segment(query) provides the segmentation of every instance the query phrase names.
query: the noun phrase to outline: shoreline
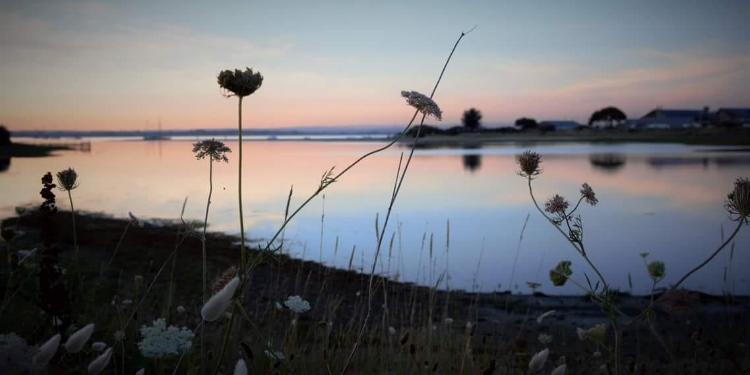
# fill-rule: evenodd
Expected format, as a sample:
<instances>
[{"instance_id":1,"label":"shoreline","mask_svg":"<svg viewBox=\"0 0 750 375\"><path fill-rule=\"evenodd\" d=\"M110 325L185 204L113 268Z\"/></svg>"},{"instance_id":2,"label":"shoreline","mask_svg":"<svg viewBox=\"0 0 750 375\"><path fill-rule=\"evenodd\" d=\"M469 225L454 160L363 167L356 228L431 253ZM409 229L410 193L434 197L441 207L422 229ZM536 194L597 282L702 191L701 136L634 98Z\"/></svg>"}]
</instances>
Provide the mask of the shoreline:
<instances>
[{"instance_id":1,"label":"shoreline","mask_svg":"<svg viewBox=\"0 0 750 375\"><path fill-rule=\"evenodd\" d=\"M430 332L462 341L471 326L473 336L477 336L476 350L490 352L503 350L525 356L528 347L538 347L539 336L549 334L555 338L556 354L575 360L591 357L591 349L577 338L577 329L609 322L600 305L586 296L555 296L538 294L480 293L438 290L409 283L395 282L375 275L371 326L374 331L387 320L399 332L411 332L422 337ZM201 287L201 241L195 236L187 236L170 259L177 237L176 221L160 220L158 225L134 226L130 221L99 214L76 214L76 225L83 269L90 273L83 280L94 281L102 265L107 263L115 248L119 248L104 276L98 306L137 297L127 292L137 275L154 284L155 288L139 311L139 326L164 312L163 290L171 290L170 269L174 279L174 301L170 298L167 306L184 306L189 315L180 319L191 321L202 306ZM288 296L298 295L311 303L312 311L294 318L293 325L313 329L328 320L338 327L350 327L367 313L367 290L370 276L353 271L331 268L314 262L292 258L282 254L261 263L251 272L243 304L254 318L268 317ZM750 333L750 326L744 323L750 316L750 296L712 296L701 293L681 290L655 306L652 323L640 322L631 326L627 318L617 318L618 325L630 327L623 333L622 356L668 368L663 348L650 332L654 329L668 335L671 345L691 345L696 328L713 337L727 331L722 340L742 345ZM237 238L223 233L207 232L209 285L239 258ZM2 220L2 228L15 227L26 233L12 244L14 249L41 248L38 223L33 212ZM71 266L73 244L69 212L58 212L54 218L58 234L55 243L61 254L60 264L65 267ZM630 317L637 316L649 302L649 297L620 294L616 296L618 308ZM5 327L27 312L16 304L0 321ZM281 320L268 321L270 332L287 332L290 323L281 313ZM679 360L692 360L691 351L680 351ZM543 321L536 320L543 314L555 310ZM721 361L736 362L728 354ZM158 271L162 264L167 266L164 272ZM18 326L17 331L34 328ZM259 252L249 251L251 258Z\"/></svg>"}]
</instances>

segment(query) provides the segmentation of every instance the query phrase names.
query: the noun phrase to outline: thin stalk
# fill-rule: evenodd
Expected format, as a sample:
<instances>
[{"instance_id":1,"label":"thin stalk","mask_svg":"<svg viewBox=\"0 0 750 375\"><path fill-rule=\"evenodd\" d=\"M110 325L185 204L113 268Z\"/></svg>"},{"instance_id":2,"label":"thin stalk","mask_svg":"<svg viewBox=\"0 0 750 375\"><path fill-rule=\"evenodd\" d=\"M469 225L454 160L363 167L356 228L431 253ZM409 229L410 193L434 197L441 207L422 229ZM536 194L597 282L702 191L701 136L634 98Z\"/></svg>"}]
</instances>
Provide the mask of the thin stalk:
<instances>
[{"instance_id":1,"label":"thin stalk","mask_svg":"<svg viewBox=\"0 0 750 375\"><path fill-rule=\"evenodd\" d=\"M232 309L230 321L226 331L219 357L218 358L216 367L212 375L217 375L220 367L221 367L221 363L225 354L230 335L232 330L235 318L235 313L237 308L237 304L235 302Z\"/></svg>"},{"instance_id":2,"label":"thin stalk","mask_svg":"<svg viewBox=\"0 0 750 375\"><path fill-rule=\"evenodd\" d=\"M370 273L368 288L368 310L357 338L349 355L342 369L341 374L345 373L352 358L355 353L360 342L364 334L372 309L373 280L378 258L381 248L385 230L386 230L392 209L401 187L414 153L416 146L426 115L423 115L412 145L409 156L400 177L397 176L398 183L394 188L393 194L388 209L382 230L378 239L378 243ZM439 77L431 93L430 98L432 98L438 86L456 48L464 36L474 30L473 28L467 32L462 32L455 44L442 69ZM410 126L414 118L413 116Z\"/></svg>"},{"instance_id":3,"label":"thin stalk","mask_svg":"<svg viewBox=\"0 0 750 375\"><path fill-rule=\"evenodd\" d=\"M71 213L73 230L74 250L75 254L76 262L78 262L79 248L78 249L77 238L76 227L75 216L75 212L72 197L71 190L68 189L67 191L69 198L69 199L71 206Z\"/></svg>"},{"instance_id":4,"label":"thin stalk","mask_svg":"<svg viewBox=\"0 0 750 375\"><path fill-rule=\"evenodd\" d=\"M203 233L201 240L202 246L203 274L202 276L203 280L202 290L203 298L203 304L205 304L207 300L207 268L206 245L206 239L207 223L213 187L212 178L212 167L213 157L209 155L209 192L207 200L205 216L204 218ZM201 364L202 374L205 374L206 367L203 362L205 351L204 340L204 327L202 324L201 329L201 337L200 341L201 351Z\"/></svg>"},{"instance_id":5,"label":"thin stalk","mask_svg":"<svg viewBox=\"0 0 750 375\"><path fill-rule=\"evenodd\" d=\"M239 145L238 170L238 188L239 212L241 247L241 269L243 284L247 276L245 271L246 269L245 263L246 263L245 233L244 228L243 209L242 200L242 145L243 141L242 136L242 101L243 97L239 95L238 106L238 133L239 137L238 141Z\"/></svg>"}]
</instances>

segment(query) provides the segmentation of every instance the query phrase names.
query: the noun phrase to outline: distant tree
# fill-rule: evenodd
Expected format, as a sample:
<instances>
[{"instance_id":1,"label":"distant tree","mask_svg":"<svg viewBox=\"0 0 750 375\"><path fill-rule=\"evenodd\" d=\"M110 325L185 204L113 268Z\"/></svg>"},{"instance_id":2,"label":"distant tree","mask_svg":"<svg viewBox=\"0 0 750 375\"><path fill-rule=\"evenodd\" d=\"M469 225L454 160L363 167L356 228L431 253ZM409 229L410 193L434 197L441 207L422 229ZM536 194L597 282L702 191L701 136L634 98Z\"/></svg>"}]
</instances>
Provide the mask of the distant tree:
<instances>
[{"instance_id":1,"label":"distant tree","mask_svg":"<svg viewBox=\"0 0 750 375\"><path fill-rule=\"evenodd\" d=\"M589 121L589 125L592 126L596 122L606 122L610 128L615 126L615 120L618 124L628 119L624 112L619 109L615 107L610 106L599 110L594 112L591 116Z\"/></svg>"},{"instance_id":2,"label":"distant tree","mask_svg":"<svg viewBox=\"0 0 750 375\"><path fill-rule=\"evenodd\" d=\"M471 108L463 113L462 122L464 127L469 130L473 130L478 129L481 125L481 121L482 117L481 112L474 108Z\"/></svg>"},{"instance_id":3,"label":"distant tree","mask_svg":"<svg viewBox=\"0 0 750 375\"><path fill-rule=\"evenodd\" d=\"M4 125L0 124L0 146L10 145L11 144L10 137L10 133L6 128Z\"/></svg>"},{"instance_id":4,"label":"distant tree","mask_svg":"<svg viewBox=\"0 0 750 375\"><path fill-rule=\"evenodd\" d=\"M534 119L528 118L522 117L524 118L520 118L515 121L515 126L520 128L524 130L530 129L534 129L538 127L538 122Z\"/></svg>"}]
</instances>

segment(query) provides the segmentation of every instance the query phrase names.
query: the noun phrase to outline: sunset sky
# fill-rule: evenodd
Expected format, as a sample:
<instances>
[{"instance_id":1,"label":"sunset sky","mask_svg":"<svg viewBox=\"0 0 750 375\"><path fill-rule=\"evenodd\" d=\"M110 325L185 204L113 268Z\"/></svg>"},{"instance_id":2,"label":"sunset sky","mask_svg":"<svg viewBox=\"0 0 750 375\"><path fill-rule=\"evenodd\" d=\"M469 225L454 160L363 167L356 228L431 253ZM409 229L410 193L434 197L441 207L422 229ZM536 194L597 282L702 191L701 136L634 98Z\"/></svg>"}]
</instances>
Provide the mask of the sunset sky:
<instances>
[{"instance_id":1,"label":"sunset sky","mask_svg":"<svg viewBox=\"0 0 750 375\"><path fill-rule=\"evenodd\" d=\"M486 125L509 123L524 115L542 120L575 120L585 122L593 111L610 104L620 107L630 118L639 117L656 106L684 108L750 107L750 1L466 1L340 1L240 1L219 3L174 1L29 1L0 3L0 121L11 130L153 130L159 117L165 129L222 128L235 127L237 100L221 97L215 76L223 69L251 67L265 75L264 85L244 103L245 124L251 127L404 124L412 113L398 93L402 90L414 90L429 94L459 33L477 26L459 45L434 98L444 111L443 126L458 124L463 110L474 106L483 112Z\"/></svg>"}]
</instances>

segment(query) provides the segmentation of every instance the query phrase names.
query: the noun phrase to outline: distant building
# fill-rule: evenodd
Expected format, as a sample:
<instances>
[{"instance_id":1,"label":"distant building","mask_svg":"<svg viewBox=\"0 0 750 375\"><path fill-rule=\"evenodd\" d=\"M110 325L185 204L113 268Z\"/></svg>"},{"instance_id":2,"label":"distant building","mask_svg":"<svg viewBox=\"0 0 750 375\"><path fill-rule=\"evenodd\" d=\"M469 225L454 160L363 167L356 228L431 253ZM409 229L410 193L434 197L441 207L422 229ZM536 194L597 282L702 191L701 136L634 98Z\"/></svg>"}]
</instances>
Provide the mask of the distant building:
<instances>
[{"instance_id":1,"label":"distant building","mask_svg":"<svg viewBox=\"0 0 750 375\"><path fill-rule=\"evenodd\" d=\"M666 129L675 128L704 127L710 124L713 116L706 107L702 110L670 109L656 108L639 119L630 121L629 122L630 127L639 128Z\"/></svg>"},{"instance_id":2,"label":"distant building","mask_svg":"<svg viewBox=\"0 0 750 375\"><path fill-rule=\"evenodd\" d=\"M715 115L715 121L717 125L726 126L735 126L750 127L750 108L720 108Z\"/></svg>"},{"instance_id":3,"label":"distant building","mask_svg":"<svg viewBox=\"0 0 750 375\"><path fill-rule=\"evenodd\" d=\"M543 129L556 130L567 130L576 129L582 125L574 121L554 120L549 120L547 121L543 121L539 123L539 127Z\"/></svg>"}]
</instances>

